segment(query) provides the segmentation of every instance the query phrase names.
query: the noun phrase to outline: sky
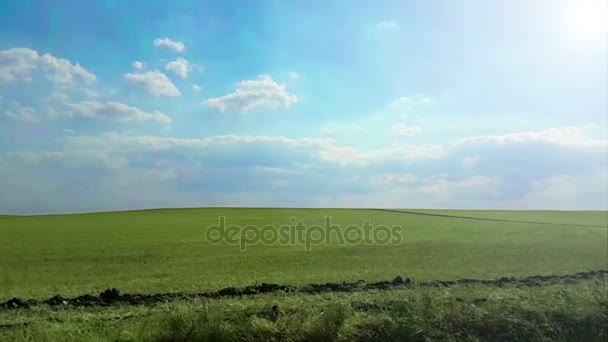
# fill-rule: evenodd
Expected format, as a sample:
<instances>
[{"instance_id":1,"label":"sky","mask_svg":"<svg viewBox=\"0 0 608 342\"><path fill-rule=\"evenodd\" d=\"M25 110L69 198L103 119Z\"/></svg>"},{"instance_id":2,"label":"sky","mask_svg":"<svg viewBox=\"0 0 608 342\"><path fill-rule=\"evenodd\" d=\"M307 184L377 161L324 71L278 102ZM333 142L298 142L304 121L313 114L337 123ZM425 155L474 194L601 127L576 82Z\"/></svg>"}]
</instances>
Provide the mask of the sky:
<instances>
[{"instance_id":1,"label":"sky","mask_svg":"<svg viewBox=\"0 0 608 342\"><path fill-rule=\"evenodd\" d=\"M0 2L0 214L66 213L151 208L210 206L503 209L608 209L608 5L603 0L422 0L418 1L308 0L209 1L25 0Z\"/></svg>"}]
</instances>

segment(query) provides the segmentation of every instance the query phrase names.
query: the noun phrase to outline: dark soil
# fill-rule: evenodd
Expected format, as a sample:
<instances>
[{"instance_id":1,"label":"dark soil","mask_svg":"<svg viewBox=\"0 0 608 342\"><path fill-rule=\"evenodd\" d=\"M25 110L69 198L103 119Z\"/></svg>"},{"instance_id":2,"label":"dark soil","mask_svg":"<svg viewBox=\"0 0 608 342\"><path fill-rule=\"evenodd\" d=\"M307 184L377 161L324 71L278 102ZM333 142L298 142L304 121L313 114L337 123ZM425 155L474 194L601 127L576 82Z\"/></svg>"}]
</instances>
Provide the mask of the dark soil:
<instances>
[{"instance_id":1,"label":"dark soil","mask_svg":"<svg viewBox=\"0 0 608 342\"><path fill-rule=\"evenodd\" d=\"M555 284L574 283L578 281L600 279L605 281L608 276L608 270L597 270L567 275L532 276L523 278L505 277L497 279L476 279L438 280L426 282L414 282L410 279L397 276L391 281L384 281L369 283L364 281L320 284L311 284L303 286L296 286L262 283L241 288L229 287L214 291L198 293L133 294L121 293L116 289L108 289L96 296L90 295L84 295L72 298L65 298L59 295L45 300L23 299L15 298L0 304L0 308L7 309L23 309L38 305L77 307L123 305L152 305L166 302L199 298L211 298L236 297L275 293L285 293L318 294L332 292L348 292L372 290L386 290L400 288L418 288L464 286L476 286L481 285L503 287L508 286L531 287Z\"/></svg>"},{"instance_id":2,"label":"dark soil","mask_svg":"<svg viewBox=\"0 0 608 342\"><path fill-rule=\"evenodd\" d=\"M465 216L444 214L430 213L410 211L403 210L389 209L371 209L378 211L398 213L402 214L411 215L438 217L451 218L471 220L479 221L500 222L516 223L527 224L534 224L550 226L559 226L576 227L599 228L607 228L607 225L593 225L585 224L563 223L540 222L534 221L528 221L505 219L483 218L479 217Z\"/></svg>"}]
</instances>

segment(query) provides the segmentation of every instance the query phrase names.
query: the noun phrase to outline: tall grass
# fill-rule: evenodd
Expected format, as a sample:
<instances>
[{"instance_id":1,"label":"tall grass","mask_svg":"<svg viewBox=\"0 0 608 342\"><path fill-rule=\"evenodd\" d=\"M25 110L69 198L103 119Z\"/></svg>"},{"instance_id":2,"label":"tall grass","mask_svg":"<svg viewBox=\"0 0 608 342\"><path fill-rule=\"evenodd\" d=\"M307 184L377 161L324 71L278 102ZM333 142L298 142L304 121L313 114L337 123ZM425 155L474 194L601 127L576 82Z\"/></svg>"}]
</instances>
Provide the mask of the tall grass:
<instances>
[{"instance_id":1,"label":"tall grass","mask_svg":"<svg viewBox=\"0 0 608 342\"><path fill-rule=\"evenodd\" d=\"M39 320L26 328L0 329L0 340L15 341L59 341L183 342L214 341L341 341L588 341L606 341L608 337L608 290L603 282L587 282L534 288L501 288L483 287L407 290L316 295L274 295L240 299L205 300L176 303L150 308L97 308L78 310L53 310L40 308L38 312L20 313Z\"/></svg>"}]
</instances>

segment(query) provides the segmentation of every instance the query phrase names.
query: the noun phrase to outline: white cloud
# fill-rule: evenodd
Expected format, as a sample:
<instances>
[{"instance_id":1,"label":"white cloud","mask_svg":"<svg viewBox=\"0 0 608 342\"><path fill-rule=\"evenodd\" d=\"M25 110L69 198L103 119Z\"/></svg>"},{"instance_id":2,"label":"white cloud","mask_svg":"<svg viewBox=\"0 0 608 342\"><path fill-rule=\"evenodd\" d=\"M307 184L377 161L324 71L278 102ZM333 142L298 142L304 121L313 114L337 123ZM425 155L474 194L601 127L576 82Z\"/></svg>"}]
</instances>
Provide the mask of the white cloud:
<instances>
[{"instance_id":1,"label":"white cloud","mask_svg":"<svg viewBox=\"0 0 608 342\"><path fill-rule=\"evenodd\" d=\"M194 84L192 87L193 91L197 92L201 92L203 89L200 85Z\"/></svg>"},{"instance_id":2,"label":"white cloud","mask_svg":"<svg viewBox=\"0 0 608 342\"><path fill-rule=\"evenodd\" d=\"M136 85L144 87L149 93L155 96L176 97L181 96L181 92L165 74L157 70L141 73L129 73L125 74L125 78L130 82Z\"/></svg>"},{"instance_id":3,"label":"white cloud","mask_svg":"<svg viewBox=\"0 0 608 342\"><path fill-rule=\"evenodd\" d=\"M345 167L362 167L374 165L378 163L394 162L420 161L440 158L445 155L445 149L439 145L407 145L384 149L361 150L351 147L336 145L332 138L291 138L280 136L249 136L227 135L196 139L150 136L131 136L112 133L99 136L80 136L68 138L69 143L75 147L84 147L94 149L114 149L120 151L134 151L143 149L156 150L167 150L179 148L202 149L220 145L243 144L268 144L306 150L319 159L327 163Z\"/></svg>"},{"instance_id":4,"label":"white cloud","mask_svg":"<svg viewBox=\"0 0 608 342\"><path fill-rule=\"evenodd\" d=\"M481 176L459 179L450 178L446 175L438 175L421 177L405 174L382 174L358 179L357 183L371 185L370 191L362 194L352 193L340 193L330 196L318 196L313 203L314 207L340 207L363 208L422 208L429 209L464 208L468 209L491 208L502 198L502 191L504 187L504 180L498 177L489 177Z\"/></svg>"},{"instance_id":5,"label":"white cloud","mask_svg":"<svg viewBox=\"0 0 608 342\"><path fill-rule=\"evenodd\" d=\"M426 178L421 186L417 189L421 194L430 196L439 204L443 203L447 205L454 205L456 198L469 197L480 199L486 198L495 198L500 197L503 192L505 184L503 179L499 177L480 176L476 176L460 180L453 180L446 176L440 175Z\"/></svg>"},{"instance_id":6,"label":"white cloud","mask_svg":"<svg viewBox=\"0 0 608 342\"><path fill-rule=\"evenodd\" d=\"M272 167L257 166L254 168L256 172L263 174L278 175L284 175L290 173L290 170L286 168Z\"/></svg>"},{"instance_id":7,"label":"white cloud","mask_svg":"<svg viewBox=\"0 0 608 342\"><path fill-rule=\"evenodd\" d=\"M39 60L39 67L47 73L47 78L55 84L72 84L77 78L87 83L94 83L96 80L96 76L89 72L78 64L71 64L68 60L54 57L48 54L43 54Z\"/></svg>"},{"instance_id":8,"label":"white cloud","mask_svg":"<svg viewBox=\"0 0 608 342\"><path fill-rule=\"evenodd\" d=\"M384 149L362 149L339 145L332 139L226 135L195 139L160 136L140 136L113 133L89 136L68 132L61 137L64 144L56 147L58 152L23 152L0 155L0 187L22 195L15 199L1 198L0 206L8 210L47 210L50 205L44 193L67 193L61 206L55 207L57 211L76 210L83 203L88 203L87 210L99 210L109 203L116 209L132 208L133 203L143 207L214 205L263 205L267 199L280 206L378 207L475 208L583 209L606 205L608 198L608 174L600 162L596 173L585 173L587 168L564 165L564 169L551 165L543 172L525 163L526 159L516 160L516 169L510 157L490 163L489 155L474 153L458 154L449 159L438 160L444 153L441 146L402 146ZM74 177L82 177L88 186L100 189L103 200L87 198L85 190L67 192L74 184ZM487 162L477 168L473 177L468 177L461 167L468 160L475 165L478 154ZM425 165L409 166L409 161L424 161ZM48 170L56 171L57 177L47 178ZM67 167L81 172L60 173ZM86 172L102 168L103 173ZM242 195L258 191L255 196ZM48 188L54 181L57 188Z\"/></svg>"},{"instance_id":9,"label":"white cloud","mask_svg":"<svg viewBox=\"0 0 608 342\"><path fill-rule=\"evenodd\" d=\"M386 31L396 31L400 30L400 25L394 20L384 20L377 23L376 26L379 30Z\"/></svg>"},{"instance_id":10,"label":"white cloud","mask_svg":"<svg viewBox=\"0 0 608 342\"><path fill-rule=\"evenodd\" d=\"M460 196L469 196L473 195L478 198L489 197L498 197L505 186L504 180L499 177L477 176L461 179L454 179L446 175L439 175L420 177L408 174L384 174L374 175L362 181L366 181L380 191L389 194L389 197L400 196L414 198L422 198L436 205L438 204L447 203L453 204L453 201Z\"/></svg>"},{"instance_id":11,"label":"white cloud","mask_svg":"<svg viewBox=\"0 0 608 342\"><path fill-rule=\"evenodd\" d=\"M294 71L292 71L288 73L289 77L289 78L295 81L295 80L299 80L299 76L300 77L298 73Z\"/></svg>"},{"instance_id":12,"label":"white cloud","mask_svg":"<svg viewBox=\"0 0 608 342\"><path fill-rule=\"evenodd\" d=\"M253 171L257 174L274 178L277 177L285 177L287 178L292 176L297 177L305 176L306 174L310 174L306 167L309 165L303 166L305 165L297 165L299 166L287 167L279 167L257 166L253 166Z\"/></svg>"},{"instance_id":13,"label":"white cloud","mask_svg":"<svg viewBox=\"0 0 608 342\"><path fill-rule=\"evenodd\" d=\"M69 99L68 95L62 92L52 92L48 98L48 102L52 104L63 104L68 103Z\"/></svg>"},{"instance_id":14,"label":"white cloud","mask_svg":"<svg viewBox=\"0 0 608 342\"><path fill-rule=\"evenodd\" d=\"M172 122L171 118L161 112L157 111L150 113L145 112L137 108L118 102L110 101L106 102L92 101L83 101L79 103L71 104L70 107L72 110L71 115L79 117L95 119L111 120L121 122L155 122L161 124L171 124Z\"/></svg>"},{"instance_id":15,"label":"white cloud","mask_svg":"<svg viewBox=\"0 0 608 342\"><path fill-rule=\"evenodd\" d=\"M31 81L33 73L37 70L42 71L45 75L45 77L56 85L71 85L77 80L90 84L96 82L96 76L78 64L72 64L69 60L55 57L49 54L39 55L37 51L27 48L13 48L0 51L0 82Z\"/></svg>"},{"instance_id":16,"label":"white cloud","mask_svg":"<svg viewBox=\"0 0 608 342\"><path fill-rule=\"evenodd\" d=\"M36 51L26 48L14 48L6 50L0 51L0 81L5 82L12 82L18 80L23 80L27 81L31 80L31 75L33 71L37 69L38 65L39 56Z\"/></svg>"},{"instance_id":17,"label":"white cloud","mask_svg":"<svg viewBox=\"0 0 608 342\"><path fill-rule=\"evenodd\" d=\"M429 96L425 94L415 94L413 95L400 97L391 102L388 107L392 110L397 111L401 114L407 114L419 110L423 109L428 108L434 105L434 100Z\"/></svg>"},{"instance_id":18,"label":"white cloud","mask_svg":"<svg viewBox=\"0 0 608 342\"><path fill-rule=\"evenodd\" d=\"M467 157L463 159L462 163L464 167L468 169L472 169L476 167L479 163L481 160L481 158L477 156L472 156L474 157Z\"/></svg>"},{"instance_id":19,"label":"white cloud","mask_svg":"<svg viewBox=\"0 0 608 342\"><path fill-rule=\"evenodd\" d=\"M95 99L100 97L100 93L94 90L90 89L84 89L83 92L85 97L89 99Z\"/></svg>"},{"instance_id":20,"label":"white cloud","mask_svg":"<svg viewBox=\"0 0 608 342\"><path fill-rule=\"evenodd\" d=\"M188 77L188 73L192 71L192 67L190 62L183 58L179 57L174 61L170 61L166 66L166 71L171 71L180 77L184 79Z\"/></svg>"},{"instance_id":21,"label":"white cloud","mask_svg":"<svg viewBox=\"0 0 608 342\"><path fill-rule=\"evenodd\" d=\"M410 137L421 134L422 133L422 129L420 127L416 126L409 126L405 124L396 124L391 127L390 131L390 135L393 137Z\"/></svg>"},{"instance_id":22,"label":"white cloud","mask_svg":"<svg viewBox=\"0 0 608 342\"><path fill-rule=\"evenodd\" d=\"M113 154L108 154L101 151L67 151L63 152L43 151L34 152L28 151L14 151L0 154L0 169L9 170L4 166L11 165L17 165L26 166L26 169L31 170L42 164L68 165L89 164L97 165L113 169L119 169L123 167L128 163L126 157Z\"/></svg>"},{"instance_id":23,"label":"white cloud","mask_svg":"<svg viewBox=\"0 0 608 342\"><path fill-rule=\"evenodd\" d=\"M419 178L413 175L409 174L395 174L386 173L382 174L374 175L369 177L369 183L376 188L386 189L387 188L389 189L401 186L408 185L416 184L419 180Z\"/></svg>"},{"instance_id":24,"label":"white cloud","mask_svg":"<svg viewBox=\"0 0 608 342\"><path fill-rule=\"evenodd\" d=\"M606 168L603 168L580 173L572 174L563 174L547 178L533 181L531 190L516 203L516 207L528 209L553 209L570 210L595 209L606 210L608 207L608 173Z\"/></svg>"},{"instance_id":25,"label":"white cloud","mask_svg":"<svg viewBox=\"0 0 608 342\"><path fill-rule=\"evenodd\" d=\"M73 147L83 147L97 149L117 149L122 151L143 149L158 150L166 150L178 148L194 148L196 149L205 148L216 145L243 144L275 144L292 147L306 147L323 146L331 143L329 139L307 138L291 138L280 136L250 136L228 135L215 136L207 138L194 139L154 136L142 136L124 135L113 133L110 133L99 136L84 136L72 137L68 141Z\"/></svg>"},{"instance_id":26,"label":"white cloud","mask_svg":"<svg viewBox=\"0 0 608 342\"><path fill-rule=\"evenodd\" d=\"M323 160L342 166L368 166L380 163L389 162L394 162L417 161L435 159L443 157L446 152L443 146L439 145L405 145L389 148L380 149L362 150L351 147L339 146L330 143L318 152Z\"/></svg>"},{"instance_id":27,"label":"white cloud","mask_svg":"<svg viewBox=\"0 0 608 342\"><path fill-rule=\"evenodd\" d=\"M174 52L184 52L186 48L184 44L180 41L174 41L170 39L167 37L163 38L158 38L154 40L154 44L157 48L158 47L166 48Z\"/></svg>"},{"instance_id":28,"label":"white cloud","mask_svg":"<svg viewBox=\"0 0 608 342\"><path fill-rule=\"evenodd\" d=\"M142 71L145 67L144 63L140 61L134 61L132 64L132 68L136 71Z\"/></svg>"},{"instance_id":29,"label":"white cloud","mask_svg":"<svg viewBox=\"0 0 608 342\"><path fill-rule=\"evenodd\" d=\"M79 97L78 98L83 97L89 99L95 99L99 98L100 94L92 89L84 88L78 89L78 93L73 92L55 91L51 92L50 95L46 96L44 100L47 110L51 112L57 111L58 107L63 105L67 105L71 102L71 98Z\"/></svg>"},{"instance_id":30,"label":"white cloud","mask_svg":"<svg viewBox=\"0 0 608 342\"><path fill-rule=\"evenodd\" d=\"M5 115L13 119L26 123L32 123L37 124L41 122L41 121L36 112L33 108L21 105L22 104L16 103L12 108L5 111Z\"/></svg>"},{"instance_id":31,"label":"white cloud","mask_svg":"<svg viewBox=\"0 0 608 342\"><path fill-rule=\"evenodd\" d=\"M221 112L230 111L236 111L242 113L247 113L262 110L275 110L281 108L288 108L295 104L299 101L298 97L289 93L284 85L279 85L268 75L260 75L257 80L251 80L241 81L238 85L236 91L221 97L215 98L211 98L205 101L206 105Z\"/></svg>"},{"instance_id":32,"label":"white cloud","mask_svg":"<svg viewBox=\"0 0 608 342\"><path fill-rule=\"evenodd\" d=\"M514 144L537 143L543 143L567 147L595 148L604 149L608 146L608 139L596 139L590 138L584 135L585 130L591 127L587 125L580 127L572 127L554 128L533 132L519 132L500 135L490 135L467 137L455 140L453 144L460 145L477 145L481 144L504 145Z\"/></svg>"}]
</instances>

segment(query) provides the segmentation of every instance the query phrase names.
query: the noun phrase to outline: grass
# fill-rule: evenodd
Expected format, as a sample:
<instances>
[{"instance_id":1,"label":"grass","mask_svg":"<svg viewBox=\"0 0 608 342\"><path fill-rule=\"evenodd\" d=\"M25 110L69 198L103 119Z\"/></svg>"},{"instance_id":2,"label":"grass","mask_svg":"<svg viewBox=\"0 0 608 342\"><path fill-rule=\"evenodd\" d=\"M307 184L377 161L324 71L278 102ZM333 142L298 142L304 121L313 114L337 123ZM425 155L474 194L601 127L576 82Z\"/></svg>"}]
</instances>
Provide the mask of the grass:
<instances>
[{"instance_id":1,"label":"grass","mask_svg":"<svg viewBox=\"0 0 608 342\"><path fill-rule=\"evenodd\" d=\"M112 286L129 293L194 292L265 282L296 285L357 280L375 281L390 279L399 275L418 281L424 280L566 274L608 267L608 212L577 212L453 211L417 210L413 213L369 210L313 209L210 209L183 209L45 216L8 216L0 218L0 302L13 297L43 299L58 294L69 296L98 293ZM130 307L105 309L52 310L42 307L15 313L0 312L0 335L15 340L98 340L161 341L182 336L186 340L203 340L215 332L218 340L252 335L261 340L314 340L315 335L330 340L372 340L376 338L403 338L402 333L415 340L423 337L442 340L464 336L484 340L485 326L494 324L505 333L516 330L526 341L531 335L566 341L584 332L596 336L605 332L605 284L589 283L533 289L466 288L455 290L424 290L313 296L272 297L169 304L151 308ZM370 220L373 225L403 225L403 241L396 245L315 245L307 252L302 245L254 245L241 252L237 246L209 243L205 237L205 228L218 223L218 216L225 216L229 225L287 225L292 216L308 225L323 224L325 216L331 216L333 223L344 227ZM291 313L277 321L239 316L241 311L266 310L274 303ZM491 297L482 307L455 303L455 297ZM369 308L393 302L382 310L358 310L358 302L370 302ZM21 329L1 327L29 320L34 323ZM562 322L583 327L562 331ZM474 217L480 220L436 215ZM194 335L181 336L191 328ZM144 336L136 332L152 331Z\"/></svg>"},{"instance_id":2,"label":"grass","mask_svg":"<svg viewBox=\"0 0 608 342\"><path fill-rule=\"evenodd\" d=\"M421 341L435 340L448 341L476 340L511 341L604 341L608 336L608 291L603 283L585 282L574 285L557 285L527 289L478 287L472 288L426 289L414 291L403 290L310 296L264 296L241 299L202 300L189 302L176 302L150 308L138 307L117 307L74 310L53 310L42 308L32 311L0 313L0 320L13 327L0 330L0 339L15 341L147 341L151 342L180 341ZM272 315L274 305L279 307L279 315ZM17 327L28 323L32 325L22 329Z\"/></svg>"},{"instance_id":3,"label":"grass","mask_svg":"<svg viewBox=\"0 0 608 342\"><path fill-rule=\"evenodd\" d=\"M0 301L14 297L39 298L48 297L59 293L66 296L100 292L111 286L129 292L197 291L264 282L292 284L363 279L367 281L391 279L397 275L408 276L415 280L495 277L569 273L608 267L606 258L608 233L605 213L573 213L569 223L596 224L600 227L563 226L470 220L365 210L257 209L182 209L56 216L15 217L2 220L0 224ZM235 246L209 244L205 238L205 228L216 223L220 215L225 215L228 224L287 225L291 216L300 219L306 224L322 224L325 216L331 216L333 223L345 226L371 220L372 224L400 225L404 227L403 242L398 245L319 245L306 252L302 246L278 245L255 245L242 252ZM523 211L522 217L555 222L554 213L531 214ZM514 218L513 214L466 212L466 216L476 215Z\"/></svg>"}]
</instances>

